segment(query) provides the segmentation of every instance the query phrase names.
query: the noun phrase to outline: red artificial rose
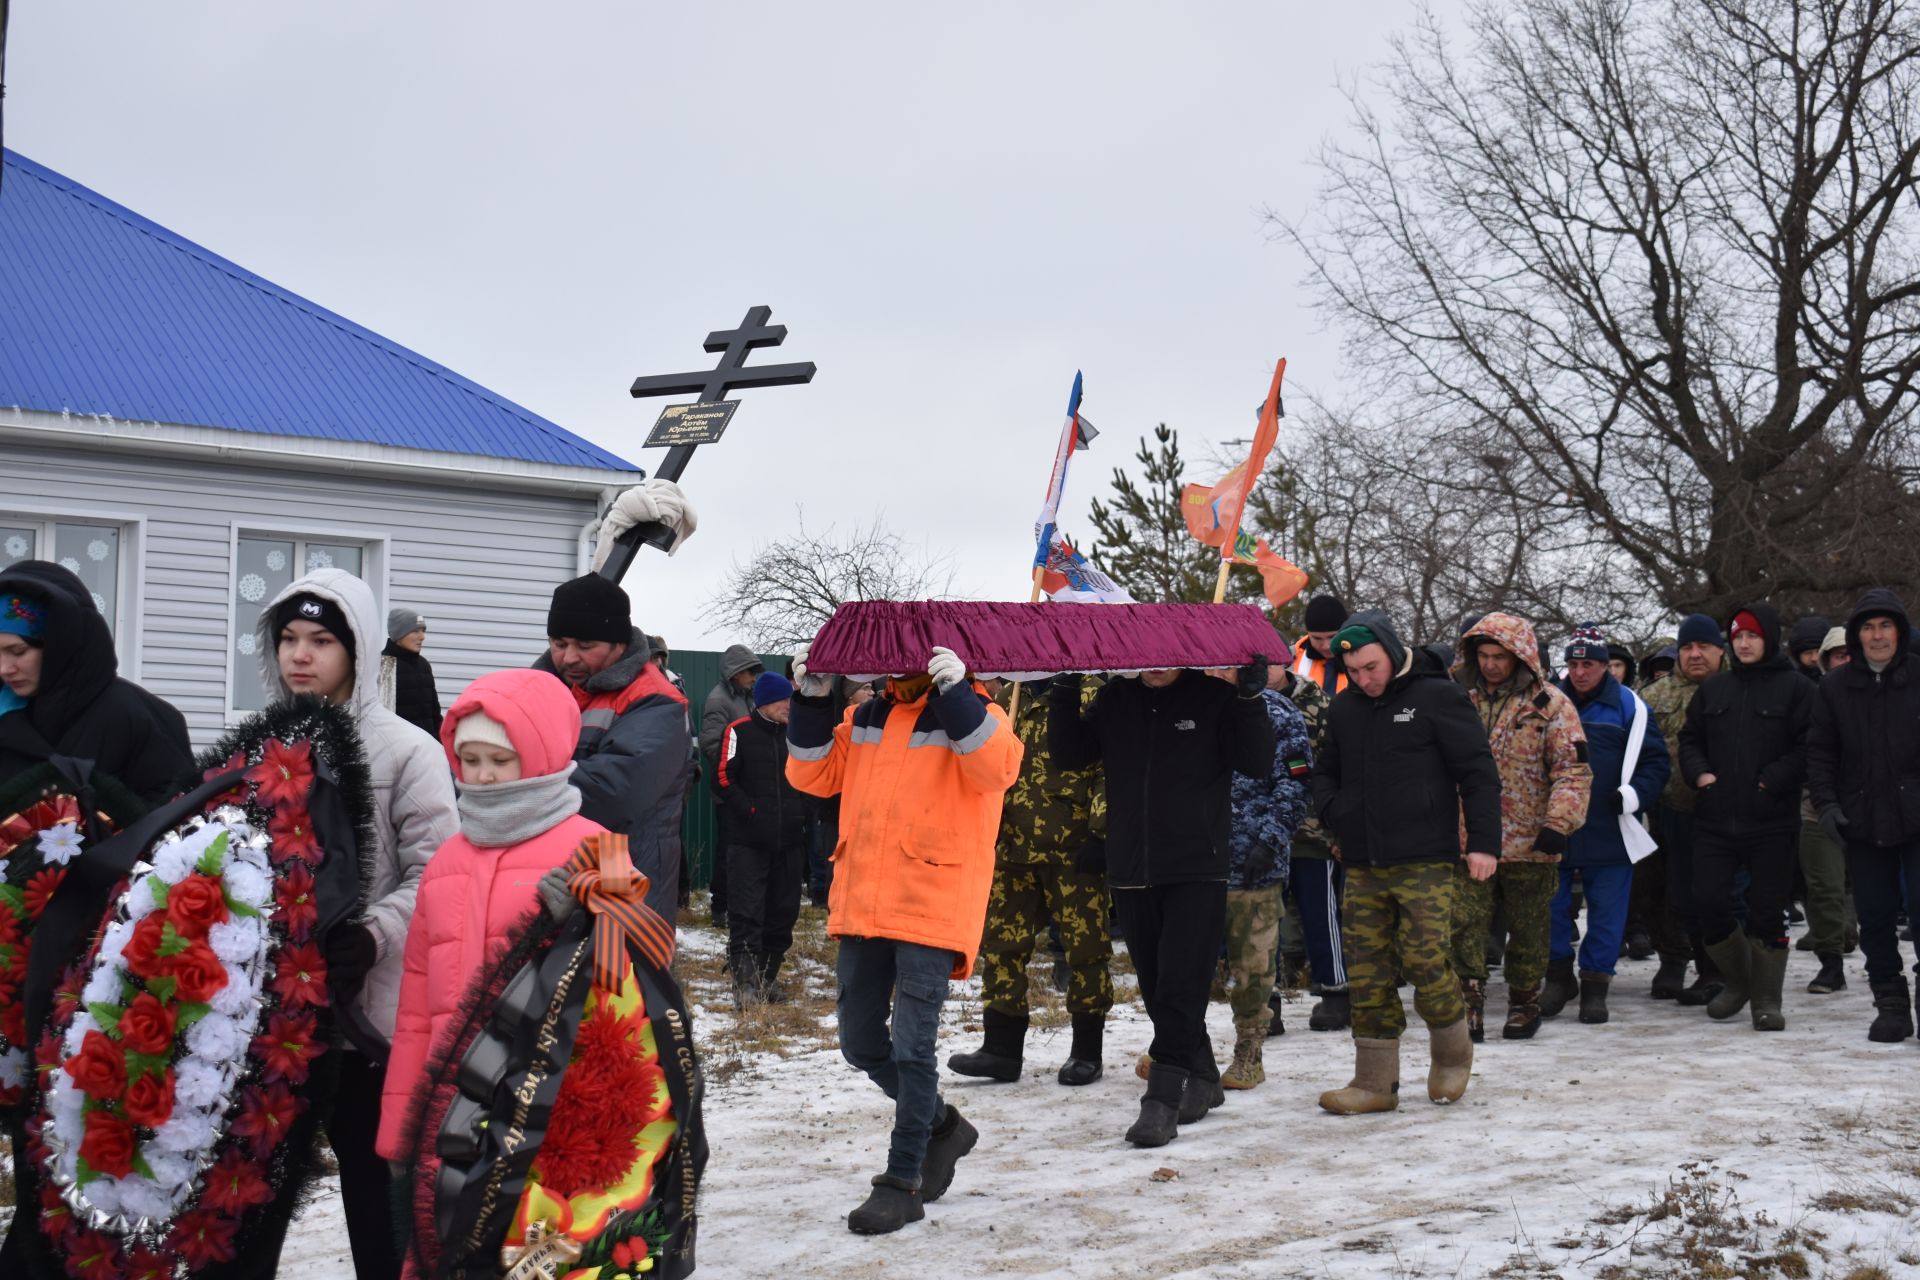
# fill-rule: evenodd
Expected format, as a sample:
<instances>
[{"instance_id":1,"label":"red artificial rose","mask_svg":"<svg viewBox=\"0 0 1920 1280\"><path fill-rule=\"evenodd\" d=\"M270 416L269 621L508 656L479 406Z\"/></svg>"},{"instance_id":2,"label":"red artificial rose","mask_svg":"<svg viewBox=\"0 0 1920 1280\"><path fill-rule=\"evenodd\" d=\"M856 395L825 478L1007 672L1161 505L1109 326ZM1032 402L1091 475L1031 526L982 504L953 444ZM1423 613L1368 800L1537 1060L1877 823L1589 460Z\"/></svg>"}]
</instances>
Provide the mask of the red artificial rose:
<instances>
[{"instance_id":1,"label":"red artificial rose","mask_svg":"<svg viewBox=\"0 0 1920 1280\"><path fill-rule=\"evenodd\" d=\"M252 1049L265 1065L264 1078L270 1081L283 1078L294 1084L304 1083L308 1079L309 1064L322 1050L315 1037L315 1020L311 1013L274 1012L270 1017L266 1031L254 1038Z\"/></svg>"},{"instance_id":2,"label":"red artificial rose","mask_svg":"<svg viewBox=\"0 0 1920 1280\"><path fill-rule=\"evenodd\" d=\"M169 1070L157 1074L144 1072L130 1084L124 1097L124 1106L128 1118L139 1125L156 1130L166 1122L174 1109L175 1097L175 1085L173 1072Z\"/></svg>"},{"instance_id":3,"label":"red artificial rose","mask_svg":"<svg viewBox=\"0 0 1920 1280\"><path fill-rule=\"evenodd\" d=\"M204 940L193 940L184 951L161 962L165 974L177 980L177 997L181 1002L202 1003L210 1001L228 982L225 966Z\"/></svg>"},{"instance_id":4,"label":"red artificial rose","mask_svg":"<svg viewBox=\"0 0 1920 1280\"><path fill-rule=\"evenodd\" d=\"M57 869L44 869L32 877L25 888L24 895L26 908L30 917L39 917L66 876L65 868Z\"/></svg>"},{"instance_id":5,"label":"red artificial rose","mask_svg":"<svg viewBox=\"0 0 1920 1280\"><path fill-rule=\"evenodd\" d=\"M229 914L220 880L198 873L186 877L169 890L166 917L180 935L192 939L204 938L211 927L228 919Z\"/></svg>"},{"instance_id":6,"label":"red artificial rose","mask_svg":"<svg viewBox=\"0 0 1920 1280\"><path fill-rule=\"evenodd\" d=\"M292 859L315 865L320 863L323 856L311 823L311 816L307 808L289 806L275 811L269 822L269 832L272 842L271 857L277 863L284 863Z\"/></svg>"},{"instance_id":7,"label":"red artificial rose","mask_svg":"<svg viewBox=\"0 0 1920 1280\"><path fill-rule=\"evenodd\" d=\"M210 1264L230 1261L234 1256L234 1237L238 1227L238 1220L220 1214L211 1208L203 1205L182 1215L177 1221L167 1243L186 1263L189 1270L198 1270Z\"/></svg>"},{"instance_id":8,"label":"red artificial rose","mask_svg":"<svg viewBox=\"0 0 1920 1280\"><path fill-rule=\"evenodd\" d=\"M133 1127L124 1119L103 1109L86 1113L84 1134L78 1154L92 1170L109 1176L123 1177L132 1172L135 1143Z\"/></svg>"},{"instance_id":9,"label":"red artificial rose","mask_svg":"<svg viewBox=\"0 0 1920 1280\"><path fill-rule=\"evenodd\" d=\"M122 951L122 958L130 972L145 979L160 976L165 961L158 955L158 949L162 943L166 919L161 913L153 912L139 922Z\"/></svg>"},{"instance_id":10,"label":"red artificial rose","mask_svg":"<svg viewBox=\"0 0 1920 1280\"><path fill-rule=\"evenodd\" d=\"M84 1036L81 1051L65 1060L64 1066L78 1088L92 1097L103 1100L115 1098L126 1088L127 1078L124 1055L105 1033L90 1029Z\"/></svg>"},{"instance_id":11,"label":"red artificial rose","mask_svg":"<svg viewBox=\"0 0 1920 1280\"><path fill-rule=\"evenodd\" d=\"M303 740L290 747L276 740L269 740L265 745L261 762L248 771L247 778L255 784L257 797L263 804L276 808L284 806L304 806L314 778L311 744Z\"/></svg>"},{"instance_id":12,"label":"red artificial rose","mask_svg":"<svg viewBox=\"0 0 1920 1280\"><path fill-rule=\"evenodd\" d=\"M325 962L317 945L307 943L286 946L276 960L276 973L269 986L285 1008L293 1012L308 1007L325 1007L329 1002Z\"/></svg>"},{"instance_id":13,"label":"red artificial rose","mask_svg":"<svg viewBox=\"0 0 1920 1280\"><path fill-rule=\"evenodd\" d=\"M229 1148L212 1169L207 1172L202 1202L225 1214L238 1215L250 1208L270 1201L274 1194L261 1164L248 1158L239 1148Z\"/></svg>"},{"instance_id":14,"label":"red artificial rose","mask_svg":"<svg viewBox=\"0 0 1920 1280\"><path fill-rule=\"evenodd\" d=\"M290 937L296 941L306 941L317 922L317 907L315 902L313 876L306 866L297 863L287 866L275 885L275 896L282 923Z\"/></svg>"},{"instance_id":15,"label":"red artificial rose","mask_svg":"<svg viewBox=\"0 0 1920 1280\"><path fill-rule=\"evenodd\" d=\"M173 1044L176 1026L176 1013L151 993L141 992L121 1016L118 1026L123 1046L127 1049L142 1054L155 1055L167 1052Z\"/></svg>"}]
</instances>

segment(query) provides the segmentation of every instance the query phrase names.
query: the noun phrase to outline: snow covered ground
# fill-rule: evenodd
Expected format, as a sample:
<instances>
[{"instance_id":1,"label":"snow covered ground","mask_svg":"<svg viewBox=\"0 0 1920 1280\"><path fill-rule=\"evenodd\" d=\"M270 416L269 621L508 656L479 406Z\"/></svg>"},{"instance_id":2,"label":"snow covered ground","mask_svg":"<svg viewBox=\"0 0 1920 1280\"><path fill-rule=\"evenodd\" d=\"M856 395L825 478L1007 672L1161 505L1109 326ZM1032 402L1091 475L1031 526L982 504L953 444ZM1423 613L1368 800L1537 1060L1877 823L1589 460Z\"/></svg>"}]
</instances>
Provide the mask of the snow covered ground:
<instances>
[{"instance_id":1,"label":"snow covered ground","mask_svg":"<svg viewBox=\"0 0 1920 1280\"><path fill-rule=\"evenodd\" d=\"M763 1027L737 1026L711 968L719 941L706 929L687 930L684 949L713 1080L705 1109L712 1154L702 1198L700 1273L720 1277L1119 1277L1828 1276L1859 1280L1920 1275L1920 1043L1870 1045L1864 1033L1871 1016L1859 955L1847 959L1849 989L1829 997L1804 994L1814 957L1794 953L1783 1033L1765 1035L1645 996L1653 962L1623 962L1607 1026L1581 1026L1570 1009L1529 1043L1481 1045L1470 1091L1459 1105L1438 1107L1424 1099L1425 1033L1407 1038L1402 1109L1382 1116L1339 1118L1318 1111L1316 1094L1348 1079L1350 1038L1306 1031L1307 997L1289 1006L1289 1033L1266 1043L1267 1084L1241 1094L1158 1152L1132 1149L1122 1140L1142 1087L1129 1068L1151 1034L1137 1003L1117 1007L1109 1029L1106 1079L1080 1091L1062 1088L1051 1078L1068 1047L1065 1027L1030 1034L1026 1077L1010 1085L945 1078L947 1094L981 1130L981 1143L925 1220L890 1238L853 1237L843 1222L883 1164L891 1112L881 1096L833 1052L825 945L805 967L812 1004L785 1014L813 1046L783 1057ZM328 1280L351 1277L336 1192L324 1186L289 1239L282 1274ZM955 985L941 1053L977 1046L977 984ZM1210 1019L1223 1063L1232 1051L1229 1012L1217 1003ZM1497 974L1488 1019L1505 1011ZM802 928L818 936L818 912Z\"/></svg>"}]
</instances>

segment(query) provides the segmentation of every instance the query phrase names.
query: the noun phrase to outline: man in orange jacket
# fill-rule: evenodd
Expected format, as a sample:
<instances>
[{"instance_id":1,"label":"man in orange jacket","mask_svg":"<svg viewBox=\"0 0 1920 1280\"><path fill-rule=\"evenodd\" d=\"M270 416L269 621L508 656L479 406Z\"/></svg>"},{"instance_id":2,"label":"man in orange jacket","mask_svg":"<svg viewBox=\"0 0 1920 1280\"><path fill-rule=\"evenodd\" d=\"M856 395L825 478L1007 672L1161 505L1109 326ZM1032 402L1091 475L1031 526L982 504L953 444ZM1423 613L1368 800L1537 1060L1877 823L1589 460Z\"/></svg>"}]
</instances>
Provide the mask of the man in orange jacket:
<instances>
[{"instance_id":1,"label":"man in orange jacket","mask_svg":"<svg viewBox=\"0 0 1920 1280\"><path fill-rule=\"evenodd\" d=\"M852 708L836 727L828 700L832 677L807 674L805 649L794 658L795 689L788 726L788 778L803 794L841 798L840 832L830 893L828 934L839 939L837 1016L842 1055L877 1083L897 1107L886 1171L873 1179L873 1192L847 1219L852 1232L887 1233L924 1217L923 1205L945 1194L957 1163L977 1143L977 1130L939 1096L936 1037L948 980L969 977L982 935L1004 794L1017 778L1024 751L1003 710L993 704L951 649L935 646L926 673L890 678L885 695Z\"/></svg>"}]
</instances>

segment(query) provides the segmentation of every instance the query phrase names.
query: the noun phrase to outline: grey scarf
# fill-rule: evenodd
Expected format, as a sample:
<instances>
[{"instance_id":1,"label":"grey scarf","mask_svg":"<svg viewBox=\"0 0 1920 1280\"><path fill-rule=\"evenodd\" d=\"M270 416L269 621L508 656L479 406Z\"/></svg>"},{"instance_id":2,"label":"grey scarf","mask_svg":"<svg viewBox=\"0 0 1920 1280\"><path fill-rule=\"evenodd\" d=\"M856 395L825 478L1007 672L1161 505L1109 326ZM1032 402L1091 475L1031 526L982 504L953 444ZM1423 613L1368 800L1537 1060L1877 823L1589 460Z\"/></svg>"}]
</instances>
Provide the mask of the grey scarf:
<instances>
[{"instance_id":1,"label":"grey scarf","mask_svg":"<svg viewBox=\"0 0 1920 1280\"><path fill-rule=\"evenodd\" d=\"M563 772L490 785L458 784L458 808L463 835L478 847L504 847L520 844L539 835L581 810L581 792L569 782L574 766L571 762Z\"/></svg>"}]
</instances>

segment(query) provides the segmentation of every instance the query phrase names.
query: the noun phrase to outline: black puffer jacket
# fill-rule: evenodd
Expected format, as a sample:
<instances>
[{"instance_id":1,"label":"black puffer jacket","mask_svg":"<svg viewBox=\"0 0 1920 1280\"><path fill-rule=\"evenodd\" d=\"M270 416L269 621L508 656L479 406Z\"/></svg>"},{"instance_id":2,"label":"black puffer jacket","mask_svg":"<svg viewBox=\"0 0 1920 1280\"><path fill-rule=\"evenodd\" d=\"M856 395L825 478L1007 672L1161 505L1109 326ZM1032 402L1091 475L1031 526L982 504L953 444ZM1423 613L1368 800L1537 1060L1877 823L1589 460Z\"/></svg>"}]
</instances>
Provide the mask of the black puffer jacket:
<instances>
[{"instance_id":1,"label":"black puffer jacket","mask_svg":"<svg viewBox=\"0 0 1920 1280\"><path fill-rule=\"evenodd\" d=\"M1735 656L1732 669L1707 678L1689 704L1679 743L1680 766L1690 786L1703 774L1714 774L1716 782L1696 794L1695 821L1699 827L1730 835L1787 833L1800 828L1799 796L1805 779L1807 740L1817 688L1797 672L1793 659L1781 646L1781 621L1777 611L1763 602L1743 606L1760 622L1767 652L1759 662L1744 665ZM1724 625L1731 634L1731 616Z\"/></svg>"},{"instance_id":2,"label":"black puffer jacket","mask_svg":"<svg viewBox=\"0 0 1920 1280\"><path fill-rule=\"evenodd\" d=\"M1885 847L1920 839L1920 671L1909 648L1909 615L1894 592L1873 588L1861 596L1845 627L1851 661L1827 674L1817 689L1808 746L1808 790L1816 810L1838 803L1846 818L1848 840ZM1896 654L1883 671L1875 673L1867 663L1859 639L1860 623L1872 615L1893 617L1900 637Z\"/></svg>"},{"instance_id":3,"label":"black puffer jacket","mask_svg":"<svg viewBox=\"0 0 1920 1280\"><path fill-rule=\"evenodd\" d=\"M402 647L390 639L382 651L382 657L392 659L394 663L394 712L438 740L443 713L431 664L425 657Z\"/></svg>"},{"instance_id":4,"label":"black puffer jacket","mask_svg":"<svg viewBox=\"0 0 1920 1280\"><path fill-rule=\"evenodd\" d=\"M1464 815L1468 850L1498 856L1502 846L1500 780L1485 729L1465 690L1425 653L1410 653L1382 611L1366 609L1348 618L1348 625L1365 625L1378 637L1397 673L1376 700L1351 682L1333 699L1328 718L1325 751L1316 758L1313 779L1315 811L1349 865L1377 866L1456 861L1461 855L1459 824Z\"/></svg>"},{"instance_id":5,"label":"black puffer jacket","mask_svg":"<svg viewBox=\"0 0 1920 1280\"><path fill-rule=\"evenodd\" d=\"M1115 889L1227 879L1231 844L1230 782L1234 772L1265 780L1271 773L1276 739L1263 697L1241 698L1234 684L1188 669L1163 689L1150 688L1142 679L1110 679L1083 716L1079 680L1070 676L1057 679L1049 692L1048 748L1055 767L1072 770L1104 763L1107 804L1108 879Z\"/></svg>"},{"instance_id":6,"label":"black puffer jacket","mask_svg":"<svg viewBox=\"0 0 1920 1280\"><path fill-rule=\"evenodd\" d=\"M787 747L786 728L754 712L725 726L720 740L715 780L716 792L729 817L726 831L730 843L762 851L798 850L802 843L806 799L786 778Z\"/></svg>"},{"instance_id":7,"label":"black puffer jacket","mask_svg":"<svg viewBox=\"0 0 1920 1280\"><path fill-rule=\"evenodd\" d=\"M119 676L113 638L87 587L70 571L46 561L21 561L0 572L0 593L19 593L45 601L48 611L39 688L26 707L0 718L0 781L5 781L55 754L89 760L151 806L167 799L193 760L185 719L173 706Z\"/></svg>"}]
</instances>

